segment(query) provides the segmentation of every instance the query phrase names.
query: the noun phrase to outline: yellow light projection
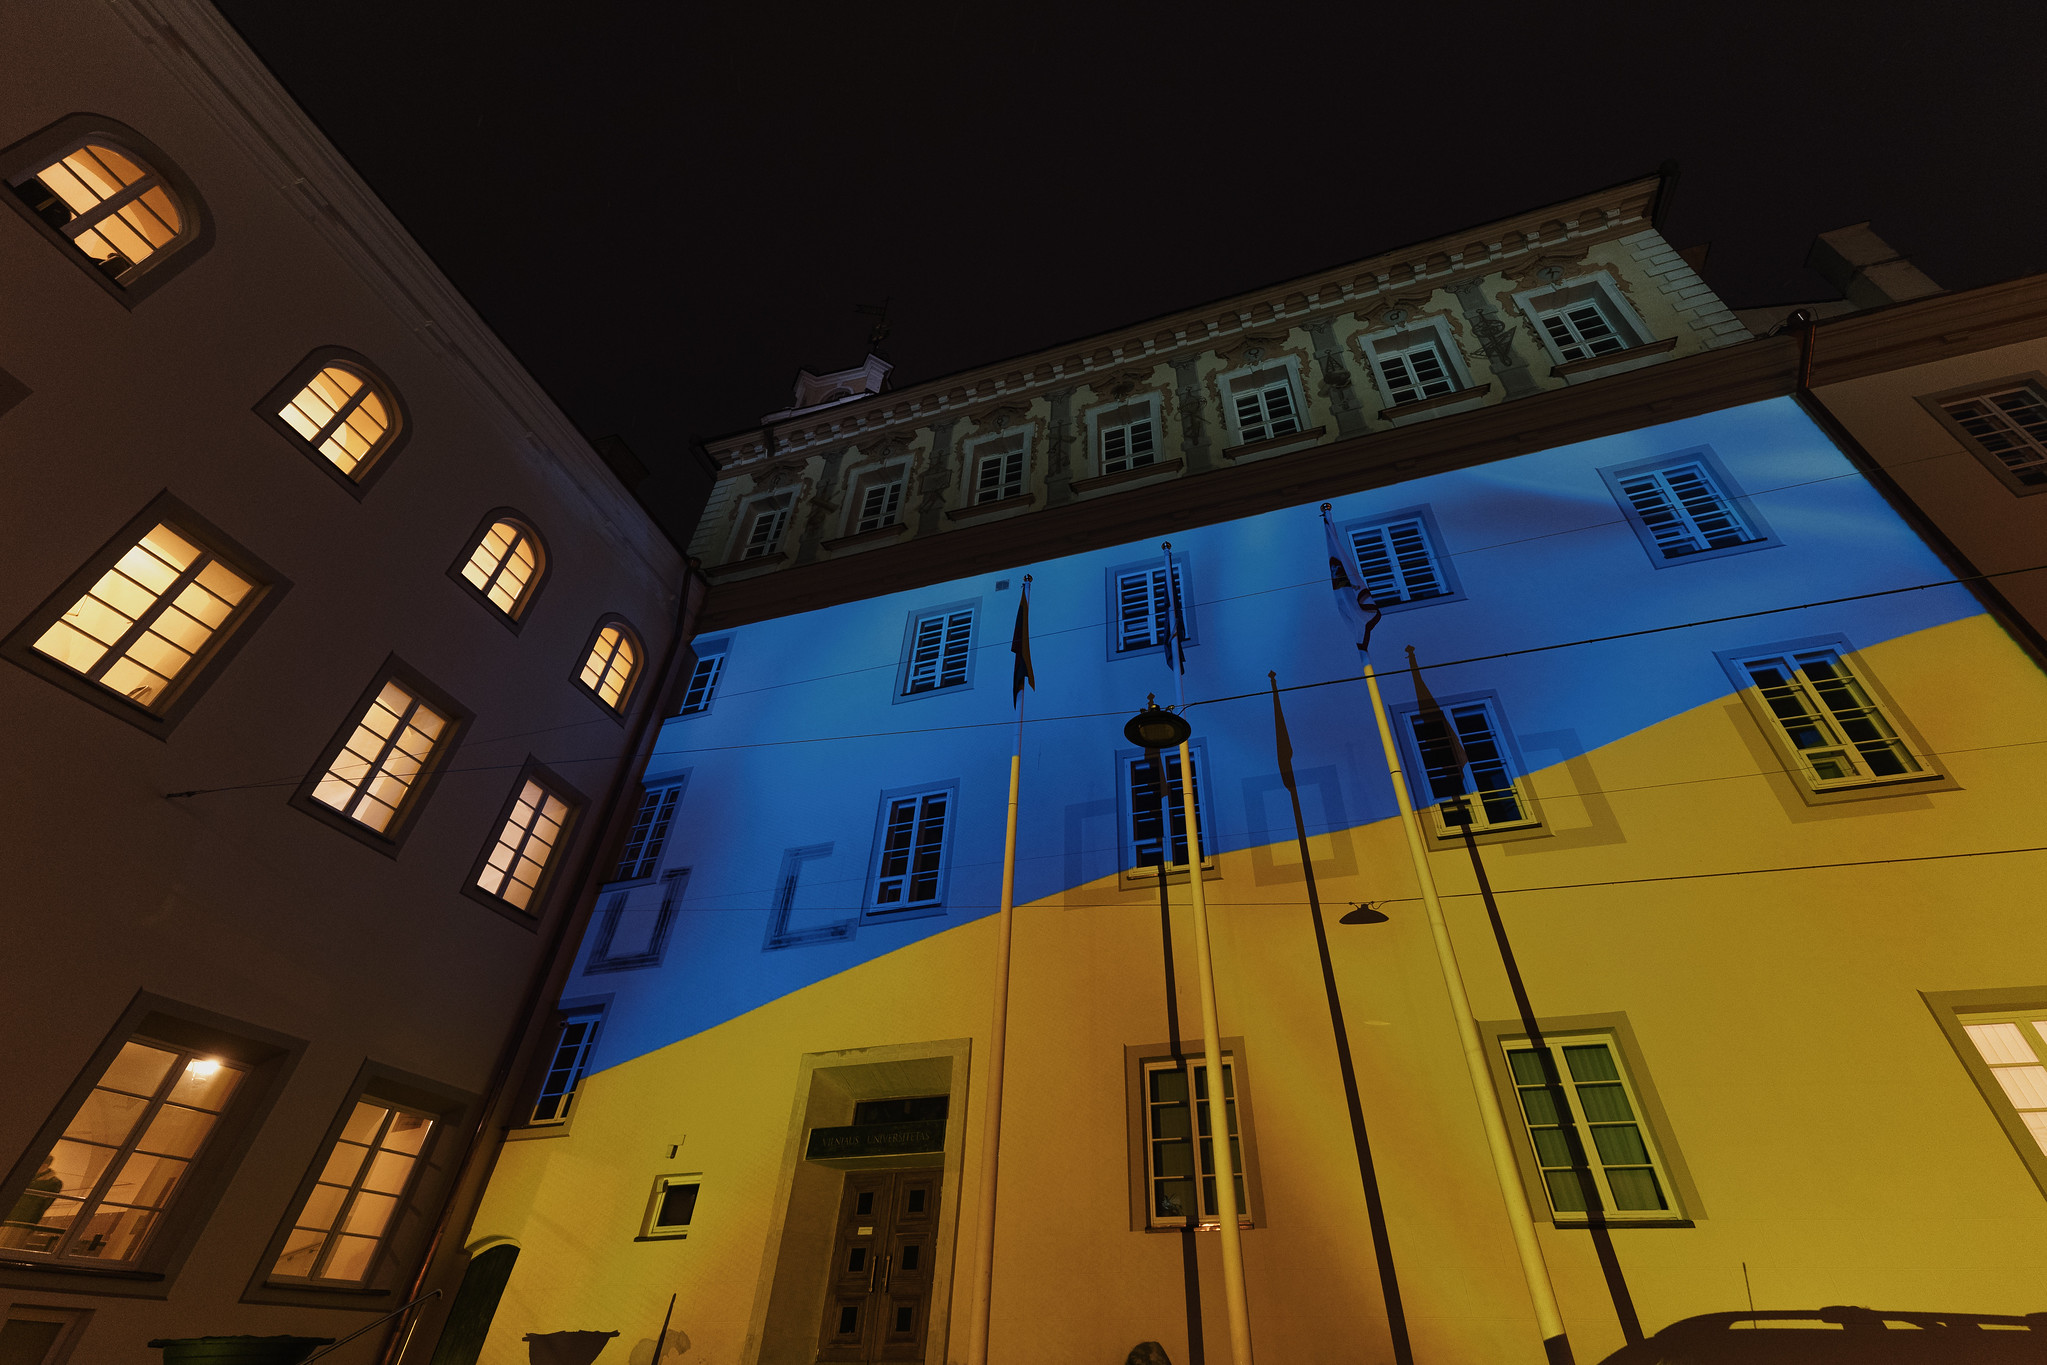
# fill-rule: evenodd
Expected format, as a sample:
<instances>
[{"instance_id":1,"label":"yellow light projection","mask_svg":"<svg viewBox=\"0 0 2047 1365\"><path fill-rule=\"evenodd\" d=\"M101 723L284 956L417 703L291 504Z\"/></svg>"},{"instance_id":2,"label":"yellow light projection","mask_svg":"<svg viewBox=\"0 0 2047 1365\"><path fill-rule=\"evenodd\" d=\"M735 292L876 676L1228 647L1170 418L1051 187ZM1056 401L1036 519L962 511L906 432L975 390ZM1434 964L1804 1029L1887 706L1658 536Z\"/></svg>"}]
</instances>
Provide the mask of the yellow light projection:
<instances>
[{"instance_id":1,"label":"yellow light projection","mask_svg":"<svg viewBox=\"0 0 2047 1365\"><path fill-rule=\"evenodd\" d=\"M95 262L125 272L174 242L183 230L183 219L168 191L154 173L128 156L105 145L85 144L37 173L36 178L72 215L69 220L55 225Z\"/></svg>"},{"instance_id":2,"label":"yellow light projection","mask_svg":"<svg viewBox=\"0 0 2047 1365\"><path fill-rule=\"evenodd\" d=\"M533 780L527 780L477 883L481 889L523 909L528 907L548 862L568 812L567 804Z\"/></svg>"},{"instance_id":3,"label":"yellow light projection","mask_svg":"<svg viewBox=\"0 0 2047 1365\"><path fill-rule=\"evenodd\" d=\"M637 665L637 652L621 628L608 625L599 633L580 676L580 682L594 692L609 706L618 709Z\"/></svg>"},{"instance_id":4,"label":"yellow light projection","mask_svg":"<svg viewBox=\"0 0 2047 1365\"><path fill-rule=\"evenodd\" d=\"M538 549L532 536L514 523L499 520L490 527L463 569L463 577L510 617L519 615L525 595L539 568Z\"/></svg>"},{"instance_id":5,"label":"yellow light projection","mask_svg":"<svg viewBox=\"0 0 2047 1365\"><path fill-rule=\"evenodd\" d=\"M385 831L423 768L447 722L396 681L386 683L312 793L314 799L379 832Z\"/></svg>"},{"instance_id":6,"label":"yellow light projection","mask_svg":"<svg viewBox=\"0 0 2047 1365\"><path fill-rule=\"evenodd\" d=\"M329 365L323 369L277 414L345 475L355 478L384 441L390 429L390 416L385 402L363 375L341 365Z\"/></svg>"},{"instance_id":7,"label":"yellow light projection","mask_svg":"<svg viewBox=\"0 0 2047 1365\"><path fill-rule=\"evenodd\" d=\"M168 688L246 598L254 585L161 523L144 536L37 640L33 648L144 707L154 708L164 701Z\"/></svg>"}]
</instances>

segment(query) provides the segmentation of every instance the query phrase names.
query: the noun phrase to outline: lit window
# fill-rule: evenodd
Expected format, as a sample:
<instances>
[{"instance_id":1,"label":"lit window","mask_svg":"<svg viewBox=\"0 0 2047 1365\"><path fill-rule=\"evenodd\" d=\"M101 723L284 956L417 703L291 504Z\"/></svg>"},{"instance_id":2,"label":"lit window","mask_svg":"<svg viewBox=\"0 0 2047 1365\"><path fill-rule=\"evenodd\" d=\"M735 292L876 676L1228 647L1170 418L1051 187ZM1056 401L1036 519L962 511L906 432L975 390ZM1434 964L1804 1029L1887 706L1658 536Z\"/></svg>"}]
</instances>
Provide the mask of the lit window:
<instances>
[{"instance_id":1,"label":"lit window","mask_svg":"<svg viewBox=\"0 0 2047 1365\"><path fill-rule=\"evenodd\" d=\"M1162 647L1168 638L1171 628L1171 599L1168 594L1165 565L1114 572L1116 616L1116 648L1119 653ZM1185 599L1185 581L1177 557L1173 567L1173 586L1180 599L1184 627L1191 641L1193 627L1192 612Z\"/></svg>"},{"instance_id":2,"label":"lit window","mask_svg":"<svg viewBox=\"0 0 2047 1365\"><path fill-rule=\"evenodd\" d=\"M1811 648L1739 658L1739 671L1774 724L1776 741L1792 755L1803 778L1815 790L1861 786L1928 776L1880 705L1837 648Z\"/></svg>"},{"instance_id":3,"label":"lit window","mask_svg":"<svg viewBox=\"0 0 2047 1365\"><path fill-rule=\"evenodd\" d=\"M1568 363L1609 354L1627 349L1627 340L1617 331L1599 303L1591 298L1550 311L1539 313L1537 319L1559 360Z\"/></svg>"},{"instance_id":4,"label":"lit window","mask_svg":"<svg viewBox=\"0 0 2047 1365\"><path fill-rule=\"evenodd\" d=\"M1144 752L1123 757L1123 793L1125 804L1125 870L1156 867L1167 857L1171 868L1184 870L1188 860L1188 840L1185 819L1185 803L1178 748ZM1193 744L1189 751L1194 764L1195 800L1203 838L1205 867L1214 865L1210 813L1200 779L1203 760L1200 744Z\"/></svg>"},{"instance_id":5,"label":"lit window","mask_svg":"<svg viewBox=\"0 0 2047 1365\"><path fill-rule=\"evenodd\" d=\"M698 714L709 710L721 678L726 655L724 647L707 645L700 648L679 712L683 715Z\"/></svg>"},{"instance_id":6,"label":"lit window","mask_svg":"<svg viewBox=\"0 0 2047 1365\"><path fill-rule=\"evenodd\" d=\"M644 796L611 881L636 881L652 877L657 868L682 790L681 784L649 789Z\"/></svg>"},{"instance_id":7,"label":"lit window","mask_svg":"<svg viewBox=\"0 0 2047 1365\"><path fill-rule=\"evenodd\" d=\"M397 680L386 681L310 793L311 798L373 831L388 833L450 722Z\"/></svg>"},{"instance_id":8,"label":"lit window","mask_svg":"<svg viewBox=\"0 0 2047 1365\"><path fill-rule=\"evenodd\" d=\"M1648 1132L1641 1107L1608 1037L1546 1037L1543 1053L1524 1040L1504 1044L1522 1121L1557 1221L1581 1221L1595 1212L1612 1219L1668 1219L1683 1216L1672 1208L1671 1183Z\"/></svg>"},{"instance_id":9,"label":"lit window","mask_svg":"<svg viewBox=\"0 0 2047 1365\"><path fill-rule=\"evenodd\" d=\"M1253 381L1253 386L1235 391L1233 398L1233 411L1238 426L1240 443L1248 443L1292 433L1300 429L1297 405L1290 382L1285 378L1261 377Z\"/></svg>"},{"instance_id":10,"label":"lit window","mask_svg":"<svg viewBox=\"0 0 2047 1365\"><path fill-rule=\"evenodd\" d=\"M566 1119L575 1090L587 1068L602 1017L602 1010L571 1011L563 1016L547 1058L539 1090L529 1122L536 1125L559 1123Z\"/></svg>"},{"instance_id":11,"label":"lit window","mask_svg":"<svg viewBox=\"0 0 2047 1365\"><path fill-rule=\"evenodd\" d=\"M1473 834L1539 825L1533 802L1516 778L1512 757L1492 701L1480 699L1446 704L1437 712L1411 711L1406 717L1412 741L1436 807L1440 836L1455 836L1467 825ZM1463 771L1458 770L1450 728L1467 764Z\"/></svg>"},{"instance_id":12,"label":"lit window","mask_svg":"<svg viewBox=\"0 0 2047 1365\"><path fill-rule=\"evenodd\" d=\"M1614 476L1612 480L1660 557L1667 560L1759 543L1761 539L1703 460L1684 460Z\"/></svg>"},{"instance_id":13,"label":"lit window","mask_svg":"<svg viewBox=\"0 0 2047 1365\"><path fill-rule=\"evenodd\" d=\"M499 520L488 527L461 570L461 578L501 612L515 619L522 615L535 589L545 559L534 532L516 522Z\"/></svg>"},{"instance_id":14,"label":"lit window","mask_svg":"<svg viewBox=\"0 0 2047 1365\"><path fill-rule=\"evenodd\" d=\"M174 685L251 597L252 582L166 524L156 524L34 641L33 649L145 708L161 709Z\"/></svg>"},{"instance_id":15,"label":"lit window","mask_svg":"<svg viewBox=\"0 0 2047 1365\"><path fill-rule=\"evenodd\" d=\"M1148 411L1125 421L1113 421L1098 427L1101 444L1101 472L1107 475L1150 465L1156 462L1155 423Z\"/></svg>"},{"instance_id":16,"label":"lit window","mask_svg":"<svg viewBox=\"0 0 2047 1365\"><path fill-rule=\"evenodd\" d=\"M591 644L577 680L608 707L621 712L638 670L640 654L637 647L625 626L615 623L601 626Z\"/></svg>"},{"instance_id":17,"label":"lit window","mask_svg":"<svg viewBox=\"0 0 2047 1365\"><path fill-rule=\"evenodd\" d=\"M142 1039L130 1039L122 1047L38 1167L0 1229L0 1252L48 1260L119 1266L136 1261L193 1163L198 1158L244 1076L244 1068L203 1053Z\"/></svg>"},{"instance_id":18,"label":"lit window","mask_svg":"<svg viewBox=\"0 0 2047 1365\"><path fill-rule=\"evenodd\" d=\"M109 278L124 285L133 280L144 264L176 244L186 232L186 217L159 175L131 154L101 143L88 143L71 150L13 185L14 192L37 217L68 240Z\"/></svg>"},{"instance_id":19,"label":"lit window","mask_svg":"<svg viewBox=\"0 0 2047 1365\"><path fill-rule=\"evenodd\" d=\"M1448 361L1440 341L1430 338L1415 344L1394 343L1384 348L1375 348L1373 355L1389 406L1455 393L1460 388L1458 376Z\"/></svg>"},{"instance_id":20,"label":"lit window","mask_svg":"<svg viewBox=\"0 0 2047 1365\"><path fill-rule=\"evenodd\" d=\"M1378 606L1384 607L1451 595L1452 589L1426 519L1420 516L1409 516L1351 528L1349 534L1359 565L1362 583Z\"/></svg>"},{"instance_id":21,"label":"lit window","mask_svg":"<svg viewBox=\"0 0 2047 1365\"><path fill-rule=\"evenodd\" d=\"M1946 413L2011 482L2030 487L2047 486L2047 400L2036 386L2028 384L1940 404Z\"/></svg>"},{"instance_id":22,"label":"lit window","mask_svg":"<svg viewBox=\"0 0 2047 1365\"><path fill-rule=\"evenodd\" d=\"M563 833L570 808L565 801L531 778L524 780L495 842L474 884L485 893L521 909L529 909Z\"/></svg>"},{"instance_id":23,"label":"lit window","mask_svg":"<svg viewBox=\"0 0 2047 1365\"><path fill-rule=\"evenodd\" d=\"M2047 1016L2037 1010L2001 1016L1963 1016L1963 1029L2000 1088L2003 1096L2043 1153L2047 1153Z\"/></svg>"},{"instance_id":24,"label":"lit window","mask_svg":"<svg viewBox=\"0 0 2047 1365\"><path fill-rule=\"evenodd\" d=\"M785 495L755 503L742 543L741 560L768 556L778 551L788 522L790 506L790 499Z\"/></svg>"},{"instance_id":25,"label":"lit window","mask_svg":"<svg viewBox=\"0 0 2047 1365\"><path fill-rule=\"evenodd\" d=\"M1219 1222L1216 1160L1208 1101L1208 1072L1202 1059L1148 1061L1143 1068L1148 1223L1155 1227L1216 1226ZM1236 1083L1236 1061L1225 1052L1222 1067L1226 1120L1239 1223L1251 1223Z\"/></svg>"},{"instance_id":26,"label":"lit window","mask_svg":"<svg viewBox=\"0 0 2047 1365\"><path fill-rule=\"evenodd\" d=\"M948 821L953 796L949 789L889 799L886 804L882 842L871 899L872 914L939 905L943 898Z\"/></svg>"},{"instance_id":27,"label":"lit window","mask_svg":"<svg viewBox=\"0 0 2047 1365\"><path fill-rule=\"evenodd\" d=\"M862 492L854 534L879 530L896 524L903 488L903 480L898 477L884 481L867 485Z\"/></svg>"},{"instance_id":28,"label":"lit window","mask_svg":"<svg viewBox=\"0 0 2047 1365\"><path fill-rule=\"evenodd\" d=\"M274 1278L328 1284L360 1285L368 1279L378 1253L387 1239L435 1123L434 1117L368 1098L356 1101L331 1148L270 1272Z\"/></svg>"},{"instance_id":29,"label":"lit window","mask_svg":"<svg viewBox=\"0 0 2047 1365\"><path fill-rule=\"evenodd\" d=\"M905 696L962 685L968 682L974 613L971 608L938 612L918 617L914 621L903 691Z\"/></svg>"},{"instance_id":30,"label":"lit window","mask_svg":"<svg viewBox=\"0 0 2047 1365\"><path fill-rule=\"evenodd\" d=\"M324 366L276 412L278 417L346 477L359 482L369 462L385 448L394 432L390 407L367 376L352 367L336 363Z\"/></svg>"}]
</instances>

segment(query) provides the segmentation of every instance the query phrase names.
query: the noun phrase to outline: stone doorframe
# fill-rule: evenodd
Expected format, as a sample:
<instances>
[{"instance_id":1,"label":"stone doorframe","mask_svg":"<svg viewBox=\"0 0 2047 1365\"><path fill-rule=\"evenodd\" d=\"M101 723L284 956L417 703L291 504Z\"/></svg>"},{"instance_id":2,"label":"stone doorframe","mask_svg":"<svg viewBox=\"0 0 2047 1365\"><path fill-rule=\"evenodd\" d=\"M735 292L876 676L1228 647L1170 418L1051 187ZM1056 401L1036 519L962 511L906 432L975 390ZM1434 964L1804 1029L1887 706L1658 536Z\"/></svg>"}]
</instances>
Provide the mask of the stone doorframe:
<instances>
[{"instance_id":1,"label":"stone doorframe","mask_svg":"<svg viewBox=\"0 0 2047 1365\"><path fill-rule=\"evenodd\" d=\"M844 1170L803 1159L809 1129L850 1123L856 1101L944 1093L951 1097L942 1159L935 1164L930 1156L873 1159L875 1166L941 1165L944 1180L924 1359L927 1365L946 1365L955 1272L962 1174L967 1128L970 1039L962 1038L802 1054L794 1080L792 1109L743 1358L746 1365L814 1365Z\"/></svg>"}]
</instances>

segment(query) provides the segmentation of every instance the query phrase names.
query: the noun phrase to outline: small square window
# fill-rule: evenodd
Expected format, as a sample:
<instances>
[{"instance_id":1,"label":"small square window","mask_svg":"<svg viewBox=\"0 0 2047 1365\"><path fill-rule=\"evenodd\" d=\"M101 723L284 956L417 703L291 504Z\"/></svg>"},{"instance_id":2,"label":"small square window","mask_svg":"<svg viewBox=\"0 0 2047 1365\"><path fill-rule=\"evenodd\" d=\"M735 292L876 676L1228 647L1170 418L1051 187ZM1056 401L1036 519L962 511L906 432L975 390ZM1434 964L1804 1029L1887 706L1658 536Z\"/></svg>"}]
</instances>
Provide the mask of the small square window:
<instances>
[{"instance_id":1,"label":"small square window","mask_svg":"<svg viewBox=\"0 0 2047 1365\"><path fill-rule=\"evenodd\" d=\"M1654 565L1661 568L1765 548L1779 543L1710 450L1702 447L1651 461L1604 468L1599 471Z\"/></svg>"},{"instance_id":2,"label":"small square window","mask_svg":"<svg viewBox=\"0 0 2047 1365\"><path fill-rule=\"evenodd\" d=\"M640 1240L665 1239L679 1239L687 1237L698 1201L702 1179L701 1172L658 1176L652 1190L640 1234Z\"/></svg>"}]
</instances>

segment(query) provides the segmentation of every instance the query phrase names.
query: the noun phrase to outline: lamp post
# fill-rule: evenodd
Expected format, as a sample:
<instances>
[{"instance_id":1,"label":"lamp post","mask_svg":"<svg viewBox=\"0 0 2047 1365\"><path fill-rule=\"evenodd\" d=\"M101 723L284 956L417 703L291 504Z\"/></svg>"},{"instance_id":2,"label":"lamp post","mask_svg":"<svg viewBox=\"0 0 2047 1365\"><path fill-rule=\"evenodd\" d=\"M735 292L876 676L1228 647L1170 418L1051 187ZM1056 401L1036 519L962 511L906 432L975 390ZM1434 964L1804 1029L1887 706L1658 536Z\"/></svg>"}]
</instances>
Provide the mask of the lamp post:
<instances>
[{"instance_id":1,"label":"lamp post","mask_svg":"<svg viewBox=\"0 0 2047 1365\"><path fill-rule=\"evenodd\" d=\"M1165 786L1160 750L1169 745L1177 745L1180 766L1183 816L1187 838L1188 876L1207 1083L1206 1099L1230 1335L1232 1365L1253 1365L1242 1257L1241 1231L1235 1185L1236 1164L1230 1141L1208 920L1201 871L1201 853L1194 774L1189 746L1191 728L1181 715L1159 706L1153 695L1144 709L1124 725L1125 737L1151 754L1164 796ZM1162 809L1160 877L1165 879L1171 852L1170 823ZM1197 1134L1195 1222L1199 1222L1199 1147Z\"/></svg>"}]
</instances>

